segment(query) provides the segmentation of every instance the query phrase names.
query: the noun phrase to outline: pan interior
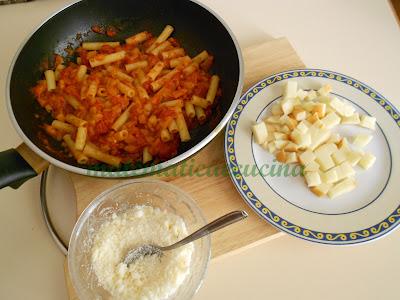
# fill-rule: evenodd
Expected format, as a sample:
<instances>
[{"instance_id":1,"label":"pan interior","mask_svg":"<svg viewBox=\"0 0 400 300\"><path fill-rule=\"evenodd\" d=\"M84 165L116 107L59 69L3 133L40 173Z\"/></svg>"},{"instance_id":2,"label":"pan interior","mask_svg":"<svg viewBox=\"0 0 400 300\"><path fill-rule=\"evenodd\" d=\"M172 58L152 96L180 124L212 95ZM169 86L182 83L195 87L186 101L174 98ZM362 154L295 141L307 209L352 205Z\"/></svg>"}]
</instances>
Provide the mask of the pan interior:
<instances>
[{"instance_id":1,"label":"pan interior","mask_svg":"<svg viewBox=\"0 0 400 300\"><path fill-rule=\"evenodd\" d=\"M72 59L68 54L68 49L74 49L83 41L97 41L116 40L121 41L133 34L145 30L149 31L156 35L161 32L166 24L170 24L175 27L174 35L179 41L191 57L205 49L214 55L215 60L212 72L218 74L221 78L222 96L210 120L201 126L191 131L192 141L180 145L179 154L183 153L200 142L217 126L228 110L232 103L239 83L240 64L237 51L233 40L223 24L212 14L206 9L194 2L183 0L163 1L159 0L131 1L85 0L74 4L61 11L44 23L28 40L21 50L16 60L12 71L10 83L10 97L12 110L19 126L27 138L40 149L57 160L82 168L92 168L86 166L78 165L73 159L69 157L60 144L45 134L40 125L44 123L51 123L52 118L44 109L39 106L30 91L37 81L43 78L43 71L48 67L52 66L54 54L58 54L68 59ZM119 29L117 35L112 38L91 31L91 26L99 24L114 26ZM142 167L138 165L123 166L125 170Z\"/></svg>"}]
</instances>

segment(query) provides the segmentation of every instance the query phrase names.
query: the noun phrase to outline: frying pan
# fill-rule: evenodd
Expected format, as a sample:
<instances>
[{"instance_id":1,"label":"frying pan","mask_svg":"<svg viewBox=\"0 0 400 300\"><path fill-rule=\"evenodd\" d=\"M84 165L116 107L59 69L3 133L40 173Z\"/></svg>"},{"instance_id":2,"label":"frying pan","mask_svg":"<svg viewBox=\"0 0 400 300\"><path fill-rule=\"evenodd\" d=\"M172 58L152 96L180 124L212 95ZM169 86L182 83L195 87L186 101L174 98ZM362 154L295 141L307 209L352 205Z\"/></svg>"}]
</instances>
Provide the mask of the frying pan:
<instances>
[{"instance_id":1,"label":"frying pan","mask_svg":"<svg viewBox=\"0 0 400 300\"><path fill-rule=\"evenodd\" d=\"M234 36L224 21L208 8L195 1L183 0L148 0L144 1L128 0L83 0L72 4L53 15L38 28L26 41L15 56L7 80L7 104L9 115L15 128L25 143L16 148L0 152L0 188L7 186L17 188L25 181L43 171L50 163L59 167L79 174L103 177L141 176L166 169L186 159L197 152L210 142L225 125L239 100L243 78L243 63L240 49ZM83 41L93 41L122 40L135 33L146 30L156 35L160 33L166 24L171 24L175 29L173 36L179 40L191 57L205 49L214 55L215 61L211 72L220 75L222 95L209 121L192 131L190 142L182 143L176 157L156 165L127 164L118 169L102 164L87 166L77 164L57 141L47 137L41 127L43 123L51 123L52 118L36 101L29 90L39 79L43 78L43 72L47 67L51 67L54 60L54 54L62 55L67 61L74 58L68 55L68 49L76 48ZM111 38L101 34L95 33L90 29L94 25L104 25L117 27L117 35Z\"/></svg>"}]
</instances>

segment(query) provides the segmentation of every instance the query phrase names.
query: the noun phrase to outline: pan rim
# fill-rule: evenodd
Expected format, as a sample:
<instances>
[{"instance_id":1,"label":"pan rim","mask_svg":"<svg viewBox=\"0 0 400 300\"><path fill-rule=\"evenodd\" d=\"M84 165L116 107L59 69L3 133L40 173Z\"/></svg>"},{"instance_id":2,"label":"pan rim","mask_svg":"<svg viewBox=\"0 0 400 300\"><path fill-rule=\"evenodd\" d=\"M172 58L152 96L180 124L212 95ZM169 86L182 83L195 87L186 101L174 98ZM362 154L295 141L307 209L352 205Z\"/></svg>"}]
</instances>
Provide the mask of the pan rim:
<instances>
[{"instance_id":1,"label":"pan rim","mask_svg":"<svg viewBox=\"0 0 400 300\"><path fill-rule=\"evenodd\" d=\"M9 117L14 127L18 134L31 150L53 165L74 173L96 177L109 177L116 178L141 176L150 174L167 169L189 158L198 152L214 139L219 132L225 127L233 112L240 100L240 96L243 88L244 74L244 63L241 49L237 40L231 29L223 19L212 9L197 0L186 0L194 3L208 11L212 15L222 24L232 40L236 49L239 65L239 75L237 87L231 104L225 115L214 129L202 140L186 151L171 159L153 166L133 170L123 171L96 171L71 165L55 158L42 150L32 142L19 125L14 114L11 103L10 86L12 73L16 62L22 50L33 35L45 24L56 15L74 5L85 0L77 0L62 7L49 16L37 26L33 30L21 43L14 56L8 71L6 82L6 105Z\"/></svg>"}]
</instances>

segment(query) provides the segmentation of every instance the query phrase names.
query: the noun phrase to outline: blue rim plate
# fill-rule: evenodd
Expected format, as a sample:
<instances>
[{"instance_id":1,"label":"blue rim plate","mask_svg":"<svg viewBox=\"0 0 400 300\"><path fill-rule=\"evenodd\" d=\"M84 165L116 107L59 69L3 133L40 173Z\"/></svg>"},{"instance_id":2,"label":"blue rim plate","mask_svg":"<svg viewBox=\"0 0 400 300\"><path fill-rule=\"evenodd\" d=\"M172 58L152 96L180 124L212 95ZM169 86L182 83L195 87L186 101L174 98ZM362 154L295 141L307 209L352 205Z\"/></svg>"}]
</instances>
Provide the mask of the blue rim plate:
<instances>
[{"instance_id":1,"label":"blue rim plate","mask_svg":"<svg viewBox=\"0 0 400 300\"><path fill-rule=\"evenodd\" d=\"M241 98L227 126L225 137L225 156L232 181L247 204L261 217L281 230L295 236L309 241L334 245L347 245L371 241L392 231L400 222L400 206L399 189L395 179L400 177L400 158L392 154L400 152L400 144L395 142L400 139L400 113L392 104L379 93L365 84L351 77L335 72L317 69L298 69L275 74L262 80L249 89ZM378 128L373 132L369 132L374 138L365 150L374 154L378 158L372 168L366 171L357 168L357 187L354 191L332 200L326 197L318 198L307 189L299 167L292 165L283 165L276 161L272 155L268 153L253 141L250 126L268 115L271 105L281 97L283 85L289 80L296 80L302 89L318 89L321 85L329 83L333 88L333 93L344 101L350 102L360 113L376 116ZM351 136L368 130L354 126L342 125L339 132L344 136Z\"/></svg>"}]
</instances>

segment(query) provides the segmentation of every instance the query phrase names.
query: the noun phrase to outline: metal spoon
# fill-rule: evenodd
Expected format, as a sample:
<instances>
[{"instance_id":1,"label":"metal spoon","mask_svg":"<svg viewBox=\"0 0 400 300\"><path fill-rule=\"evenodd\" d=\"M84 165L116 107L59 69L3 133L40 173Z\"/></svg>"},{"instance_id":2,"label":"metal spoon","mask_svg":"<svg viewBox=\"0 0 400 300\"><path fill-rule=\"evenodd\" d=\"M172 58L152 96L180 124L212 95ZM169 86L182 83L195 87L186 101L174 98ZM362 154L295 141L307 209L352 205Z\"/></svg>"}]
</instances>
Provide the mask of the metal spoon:
<instances>
[{"instance_id":1,"label":"metal spoon","mask_svg":"<svg viewBox=\"0 0 400 300\"><path fill-rule=\"evenodd\" d=\"M169 246L162 247L160 246L148 244L129 250L123 261L124 264L128 265L128 266L141 257L149 255L156 255L161 256L164 251L172 250L196 240L215 231L216 231L245 218L249 215L244 211L234 211L223 216L215 220L199 229L185 238Z\"/></svg>"}]
</instances>

